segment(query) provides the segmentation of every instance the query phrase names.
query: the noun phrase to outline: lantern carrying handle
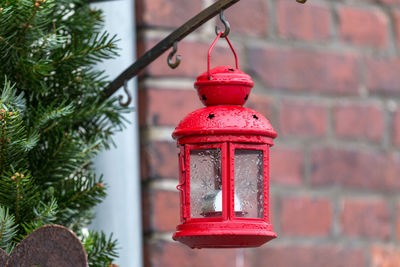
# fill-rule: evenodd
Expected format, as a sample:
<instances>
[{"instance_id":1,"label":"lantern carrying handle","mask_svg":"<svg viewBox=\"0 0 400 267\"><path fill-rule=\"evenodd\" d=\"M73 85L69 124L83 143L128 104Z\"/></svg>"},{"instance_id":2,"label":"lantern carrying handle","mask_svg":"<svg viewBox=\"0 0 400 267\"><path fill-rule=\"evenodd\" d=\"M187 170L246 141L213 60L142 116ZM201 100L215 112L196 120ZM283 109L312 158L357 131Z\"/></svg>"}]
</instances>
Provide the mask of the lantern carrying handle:
<instances>
[{"instance_id":1,"label":"lantern carrying handle","mask_svg":"<svg viewBox=\"0 0 400 267\"><path fill-rule=\"evenodd\" d=\"M208 79L211 80L210 69L210 61L212 49L213 49L215 45L218 40L222 35L225 32L220 31L217 36L213 43L211 45L208 51L207 69L208 75ZM238 58L235 50L233 46L229 40L228 36L223 37L225 38L229 45L234 55L235 59L236 69L240 68L239 67L238 62Z\"/></svg>"}]
</instances>

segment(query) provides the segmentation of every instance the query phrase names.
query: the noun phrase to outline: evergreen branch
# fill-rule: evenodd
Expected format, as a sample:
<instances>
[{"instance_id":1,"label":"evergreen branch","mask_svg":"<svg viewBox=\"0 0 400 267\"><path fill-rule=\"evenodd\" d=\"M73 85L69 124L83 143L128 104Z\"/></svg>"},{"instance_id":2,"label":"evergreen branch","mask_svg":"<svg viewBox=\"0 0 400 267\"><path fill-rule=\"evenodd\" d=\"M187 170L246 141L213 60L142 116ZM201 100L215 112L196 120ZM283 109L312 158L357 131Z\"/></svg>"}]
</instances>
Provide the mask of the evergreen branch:
<instances>
[{"instance_id":1,"label":"evergreen branch","mask_svg":"<svg viewBox=\"0 0 400 267\"><path fill-rule=\"evenodd\" d=\"M10 80L5 76L4 75L3 83L3 87L1 90L0 100L0 104L6 105L14 108L22 113L25 111L26 107L26 102L24 98L24 94L25 93L21 92L17 95L17 89L15 85L16 84L11 84Z\"/></svg>"},{"instance_id":2,"label":"evergreen branch","mask_svg":"<svg viewBox=\"0 0 400 267\"><path fill-rule=\"evenodd\" d=\"M0 231L0 248L4 249L5 251L10 252L10 251L12 247L12 242L11 241L13 240L17 233L17 226L15 223L15 219L13 215L9 214L9 209L4 207L0 205L0 220L1 224Z\"/></svg>"},{"instance_id":3,"label":"evergreen branch","mask_svg":"<svg viewBox=\"0 0 400 267\"><path fill-rule=\"evenodd\" d=\"M95 175L87 171L82 170L72 177L61 182L56 186L56 196L59 201L59 205L60 211L67 210L71 211L75 211L78 213L76 217L79 221L80 213L90 210L102 199L106 196L105 191L105 187L103 183L101 178L97 179ZM74 223L74 219L70 217L65 217L65 221L64 219L62 223L68 225Z\"/></svg>"},{"instance_id":4,"label":"evergreen branch","mask_svg":"<svg viewBox=\"0 0 400 267\"><path fill-rule=\"evenodd\" d=\"M34 216L33 220L28 223L25 222L21 224L24 230L24 233L19 235L18 239L16 240L20 241L27 235L44 225L53 223L57 220L58 206L56 201L53 197L48 204L45 204L45 203L41 201L39 202L38 206L33 208L34 212Z\"/></svg>"},{"instance_id":5,"label":"evergreen branch","mask_svg":"<svg viewBox=\"0 0 400 267\"><path fill-rule=\"evenodd\" d=\"M13 110L11 106L0 104L0 154L1 168L2 172L11 164L17 168L22 168L26 167L26 149L25 144L27 139L27 135L26 130L23 124L23 120L18 110Z\"/></svg>"},{"instance_id":6,"label":"evergreen branch","mask_svg":"<svg viewBox=\"0 0 400 267\"><path fill-rule=\"evenodd\" d=\"M58 206L56 199L52 197L49 203L45 204L44 202L40 201L37 207L34 207L34 210L35 218L32 220L37 223L40 223L40 225L48 224L52 223L57 220Z\"/></svg>"},{"instance_id":7,"label":"evergreen branch","mask_svg":"<svg viewBox=\"0 0 400 267\"><path fill-rule=\"evenodd\" d=\"M24 174L20 171L15 171L11 165L10 168L10 172L6 172L3 176L0 177L0 203L5 206L9 207L11 212L14 214L16 222L20 224L25 221L30 221L34 216L33 209L36 204L39 200L39 194L38 189L29 173Z\"/></svg>"},{"instance_id":8,"label":"evergreen branch","mask_svg":"<svg viewBox=\"0 0 400 267\"><path fill-rule=\"evenodd\" d=\"M37 0L34 5L31 17L29 18L27 22L23 24L23 29L20 33L17 39L16 46L18 47L20 44L26 31L30 26L31 28L31 24L36 14L40 4L38 5L37 6L38 2Z\"/></svg>"},{"instance_id":9,"label":"evergreen branch","mask_svg":"<svg viewBox=\"0 0 400 267\"><path fill-rule=\"evenodd\" d=\"M92 65L99 61L99 59L107 59L117 55L115 42L117 41L115 36L109 38L108 33L104 33L100 36L97 34L90 40L86 43L78 43L78 49L74 52L68 51L58 60L53 62L52 64L54 67L59 66L62 64L75 64L79 62L80 64L84 63L88 65Z\"/></svg>"},{"instance_id":10,"label":"evergreen branch","mask_svg":"<svg viewBox=\"0 0 400 267\"><path fill-rule=\"evenodd\" d=\"M36 132L33 132L27 137L25 142L23 143L23 147L25 151L26 152L27 152L33 149L38 143L40 139L40 135Z\"/></svg>"},{"instance_id":11,"label":"evergreen branch","mask_svg":"<svg viewBox=\"0 0 400 267\"><path fill-rule=\"evenodd\" d=\"M0 173L1 173L5 170L3 170L5 167L6 147L5 127L5 122L3 121L3 117L1 117L0 121L1 125L0 148Z\"/></svg>"},{"instance_id":12,"label":"evergreen branch","mask_svg":"<svg viewBox=\"0 0 400 267\"><path fill-rule=\"evenodd\" d=\"M82 242L85 248L88 258L90 267L108 266L118 255L116 251L117 247L117 242L112 239L112 235L107 239L106 235L102 232L100 233L92 231L89 231L88 235L83 238Z\"/></svg>"},{"instance_id":13,"label":"evergreen branch","mask_svg":"<svg viewBox=\"0 0 400 267\"><path fill-rule=\"evenodd\" d=\"M20 201L23 197L20 193L20 177L21 177L18 172L17 174L18 174L16 181L16 185L15 203L15 212L16 220L19 221L20 207ZM11 176L13 177L11 179L15 180L15 176Z\"/></svg>"},{"instance_id":14,"label":"evergreen branch","mask_svg":"<svg viewBox=\"0 0 400 267\"><path fill-rule=\"evenodd\" d=\"M119 107L114 98L101 103L100 98L102 90L109 84L103 72L93 70L93 66L99 62L117 55L116 39L101 29L103 22L100 11L92 10L85 0L8 0L1 3L0 14L0 73L7 76L0 79L0 207L6 207L16 226L14 235L10 236L9 243L14 244L20 240L27 234L43 224L54 223L65 225L76 231L80 231L93 217L93 207L105 197L105 188L101 180L90 167L91 162L100 149L110 145L112 134L123 129L124 121L122 114L128 110ZM91 266L103 266L109 264L116 257L114 241L103 234L91 233L86 242L90 256ZM7 224L0 224L0 236L5 236Z\"/></svg>"},{"instance_id":15,"label":"evergreen branch","mask_svg":"<svg viewBox=\"0 0 400 267\"><path fill-rule=\"evenodd\" d=\"M74 110L72 102L71 104L65 106L61 105L57 108L55 109L51 107L45 109L50 111L49 112L43 111L43 109L39 110L39 112L43 114L37 122L36 128L38 128L35 130L39 130L44 126L50 123L50 122L54 122L53 123L49 125L44 129L43 128L42 133L45 133L57 126L58 122L57 120L67 116L73 113Z\"/></svg>"},{"instance_id":16,"label":"evergreen branch","mask_svg":"<svg viewBox=\"0 0 400 267\"><path fill-rule=\"evenodd\" d=\"M19 157L13 165L17 165L24 158L20 156L24 153L19 148L14 146L24 139L24 129L20 115L20 110L25 110L25 101L22 94L17 95L15 86L11 84L7 77L4 77L4 85L1 90L0 99L0 175L6 169L9 162Z\"/></svg>"}]
</instances>

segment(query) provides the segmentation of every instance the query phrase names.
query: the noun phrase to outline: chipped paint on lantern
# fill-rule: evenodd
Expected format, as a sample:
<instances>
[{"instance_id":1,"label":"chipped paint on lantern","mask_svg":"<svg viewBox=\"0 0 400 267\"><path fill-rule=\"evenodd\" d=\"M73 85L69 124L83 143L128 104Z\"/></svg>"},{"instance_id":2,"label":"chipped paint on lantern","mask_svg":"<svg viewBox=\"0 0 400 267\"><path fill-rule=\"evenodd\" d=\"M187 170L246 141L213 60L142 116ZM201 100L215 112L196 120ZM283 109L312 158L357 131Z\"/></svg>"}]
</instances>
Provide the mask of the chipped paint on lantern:
<instances>
[{"instance_id":1,"label":"chipped paint on lantern","mask_svg":"<svg viewBox=\"0 0 400 267\"><path fill-rule=\"evenodd\" d=\"M172 135L180 149L179 157L180 165L180 181L177 188L180 192L180 215L181 222L177 227L172 239L183 243L192 248L221 248L258 247L276 237L271 225L269 215L269 149L273 144L273 140L277 135L268 120L261 114L251 109L242 106L248 98L253 84L250 76L242 72L237 68L222 66L209 70L198 77L195 86L201 101L207 106L188 114L178 125Z\"/></svg>"}]
</instances>

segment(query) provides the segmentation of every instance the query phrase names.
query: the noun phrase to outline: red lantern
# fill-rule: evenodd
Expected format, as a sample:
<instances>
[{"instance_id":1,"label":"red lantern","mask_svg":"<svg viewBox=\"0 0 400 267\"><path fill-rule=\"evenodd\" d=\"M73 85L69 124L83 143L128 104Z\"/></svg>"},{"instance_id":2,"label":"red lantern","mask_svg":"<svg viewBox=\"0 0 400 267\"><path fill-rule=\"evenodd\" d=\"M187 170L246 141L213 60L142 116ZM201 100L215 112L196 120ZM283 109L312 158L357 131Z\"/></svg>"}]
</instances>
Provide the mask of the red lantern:
<instances>
[{"instance_id":1,"label":"red lantern","mask_svg":"<svg viewBox=\"0 0 400 267\"><path fill-rule=\"evenodd\" d=\"M224 67L217 67L210 70L210 53L221 34L220 32L208 51L208 71L198 77L195 85L201 100L207 107L195 111L189 114L182 120L173 133L173 138L177 140L180 151L179 157L180 163L180 183L177 187L180 193L181 222L172 238L193 248L220 248L257 247L276 237L269 220L269 149L273 144L273 140L277 135L268 120L261 114L253 110L241 106L246 102L253 84L251 77L238 69L237 56L228 38L226 38L235 56L236 62L236 68Z\"/></svg>"}]
</instances>

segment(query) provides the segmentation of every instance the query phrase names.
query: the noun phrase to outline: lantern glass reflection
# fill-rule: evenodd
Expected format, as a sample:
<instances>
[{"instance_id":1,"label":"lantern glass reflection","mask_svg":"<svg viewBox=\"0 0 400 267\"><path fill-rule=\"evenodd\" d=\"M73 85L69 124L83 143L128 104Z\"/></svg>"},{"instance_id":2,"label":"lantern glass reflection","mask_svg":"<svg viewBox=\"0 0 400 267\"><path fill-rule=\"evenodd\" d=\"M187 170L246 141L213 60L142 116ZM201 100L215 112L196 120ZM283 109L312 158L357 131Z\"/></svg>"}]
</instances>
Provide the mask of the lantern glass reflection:
<instances>
[{"instance_id":1,"label":"lantern glass reflection","mask_svg":"<svg viewBox=\"0 0 400 267\"><path fill-rule=\"evenodd\" d=\"M207 217L218 217L222 216L222 182L221 159L221 149L214 148L216 149L195 149L190 151L190 193L191 215L192 218Z\"/></svg>"},{"instance_id":2,"label":"lantern glass reflection","mask_svg":"<svg viewBox=\"0 0 400 267\"><path fill-rule=\"evenodd\" d=\"M236 202L235 205L235 217L256 218L264 218L264 200L263 189L264 185L263 174L263 151L259 150L241 149L235 149L234 168L235 190L235 194L241 202L240 204L241 210L236 210ZM235 197L235 203L237 200Z\"/></svg>"}]
</instances>

